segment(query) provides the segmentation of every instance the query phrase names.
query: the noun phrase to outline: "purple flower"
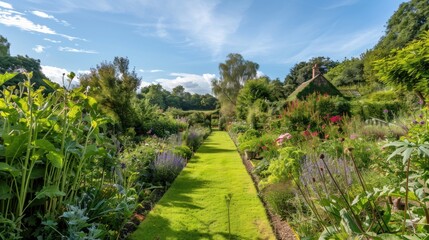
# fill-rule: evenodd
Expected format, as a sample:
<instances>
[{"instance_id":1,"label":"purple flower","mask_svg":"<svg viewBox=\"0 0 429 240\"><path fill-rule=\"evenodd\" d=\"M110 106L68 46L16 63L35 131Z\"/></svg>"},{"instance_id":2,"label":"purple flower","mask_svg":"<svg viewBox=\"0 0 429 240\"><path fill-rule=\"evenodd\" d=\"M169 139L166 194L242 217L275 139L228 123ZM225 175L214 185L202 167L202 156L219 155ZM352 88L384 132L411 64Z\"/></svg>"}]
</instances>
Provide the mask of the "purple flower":
<instances>
[{"instance_id":1,"label":"purple flower","mask_svg":"<svg viewBox=\"0 0 429 240\"><path fill-rule=\"evenodd\" d=\"M388 109L384 109L383 112L385 114L386 114L390 111Z\"/></svg>"},{"instance_id":2,"label":"purple flower","mask_svg":"<svg viewBox=\"0 0 429 240\"><path fill-rule=\"evenodd\" d=\"M423 121L420 121L421 126L422 125L425 124L425 121L421 120Z\"/></svg>"},{"instance_id":3,"label":"purple flower","mask_svg":"<svg viewBox=\"0 0 429 240\"><path fill-rule=\"evenodd\" d=\"M350 135L350 139L353 140L359 137L358 136L358 135L354 133Z\"/></svg>"},{"instance_id":4,"label":"purple flower","mask_svg":"<svg viewBox=\"0 0 429 240\"><path fill-rule=\"evenodd\" d=\"M423 100L419 100L418 104L419 102L419 105L423 105Z\"/></svg>"},{"instance_id":5,"label":"purple flower","mask_svg":"<svg viewBox=\"0 0 429 240\"><path fill-rule=\"evenodd\" d=\"M414 121L411 123L416 124L418 123L417 120L412 120Z\"/></svg>"}]
</instances>

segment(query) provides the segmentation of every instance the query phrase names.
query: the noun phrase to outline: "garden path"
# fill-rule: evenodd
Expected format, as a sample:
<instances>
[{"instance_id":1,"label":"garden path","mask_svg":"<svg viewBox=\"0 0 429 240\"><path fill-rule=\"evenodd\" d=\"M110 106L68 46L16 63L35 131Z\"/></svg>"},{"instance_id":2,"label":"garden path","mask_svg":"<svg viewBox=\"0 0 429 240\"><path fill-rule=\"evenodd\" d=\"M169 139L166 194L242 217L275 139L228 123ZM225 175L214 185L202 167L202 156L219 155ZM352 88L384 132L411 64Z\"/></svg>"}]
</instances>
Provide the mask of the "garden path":
<instances>
[{"instance_id":1,"label":"garden path","mask_svg":"<svg viewBox=\"0 0 429 240\"><path fill-rule=\"evenodd\" d=\"M206 140L166 193L132 235L130 239L187 239L191 240L204 239L276 239L273 232L263 206L257 195L257 192L249 175L248 175L234 144L226 132L214 131ZM228 193L232 194L230 209L231 238L228 234L228 218L225 198Z\"/></svg>"}]
</instances>

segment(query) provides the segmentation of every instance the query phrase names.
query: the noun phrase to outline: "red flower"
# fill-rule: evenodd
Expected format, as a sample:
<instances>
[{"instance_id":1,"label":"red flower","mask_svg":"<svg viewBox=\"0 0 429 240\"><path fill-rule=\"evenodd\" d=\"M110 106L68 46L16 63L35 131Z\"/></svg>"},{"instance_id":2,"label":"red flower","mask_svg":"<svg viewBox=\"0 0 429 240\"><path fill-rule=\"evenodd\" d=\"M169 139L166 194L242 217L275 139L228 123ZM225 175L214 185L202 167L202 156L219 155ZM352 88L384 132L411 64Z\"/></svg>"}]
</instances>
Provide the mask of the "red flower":
<instances>
[{"instance_id":1,"label":"red flower","mask_svg":"<svg viewBox=\"0 0 429 240\"><path fill-rule=\"evenodd\" d=\"M341 116L337 115L335 116L334 116L329 119L331 121L329 122L335 123L341 121L342 117L341 119Z\"/></svg>"}]
</instances>

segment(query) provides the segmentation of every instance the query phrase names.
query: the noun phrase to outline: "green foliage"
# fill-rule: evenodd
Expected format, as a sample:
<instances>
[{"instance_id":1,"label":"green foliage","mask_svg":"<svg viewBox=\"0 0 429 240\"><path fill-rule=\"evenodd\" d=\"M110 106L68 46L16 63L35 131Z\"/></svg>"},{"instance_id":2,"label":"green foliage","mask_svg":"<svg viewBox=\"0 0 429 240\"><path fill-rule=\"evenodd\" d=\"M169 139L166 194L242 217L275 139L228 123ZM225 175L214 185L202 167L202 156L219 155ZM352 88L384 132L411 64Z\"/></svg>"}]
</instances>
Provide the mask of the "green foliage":
<instances>
[{"instance_id":1,"label":"green foliage","mask_svg":"<svg viewBox=\"0 0 429 240\"><path fill-rule=\"evenodd\" d=\"M191 126L193 127L188 128L185 141L186 145L194 152L196 152L196 151L202 143L208 136L210 133L210 129L205 128L201 127Z\"/></svg>"},{"instance_id":2,"label":"green foliage","mask_svg":"<svg viewBox=\"0 0 429 240\"><path fill-rule=\"evenodd\" d=\"M403 102L398 100L390 101L374 101L370 99L363 99L352 102L352 106L351 111L353 115L357 115L361 117L361 118L365 120L375 118L387 121L393 120L395 116L398 116L401 111L405 111L406 107Z\"/></svg>"},{"instance_id":3,"label":"green foliage","mask_svg":"<svg viewBox=\"0 0 429 240\"><path fill-rule=\"evenodd\" d=\"M377 76L384 82L394 87L406 88L407 90L416 92L421 101L425 102L425 98L429 93L429 72L427 68L429 61L429 31L426 31L419 40L415 40L402 49L392 51L388 57L379 60L374 63L374 68L377 72Z\"/></svg>"},{"instance_id":4,"label":"green foliage","mask_svg":"<svg viewBox=\"0 0 429 240\"><path fill-rule=\"evenodd\" d=\"M7 74L11 72L18 72L18 74L8 82L4 83L4 87L15 85L19 83L27 80L26 74L31 72L32 76L31 80L34 88L38 88L43 86L45 89L45 93L52 92L56 88L51 86L53 83L48 80L49 84L43 80L47 78L41 70L40 61L26 56L12 56L6 55L8 56L0 56L0 74Z\"/></svg>"},{"instance_id":5,"label":"green foliage","mask_svg":"<svg viewBox=\"0 0 429 240\"><path fill-rule=\"evenodd\" d=\"M152 84L141 89L141 96L150 102L150 104L155 105L164 110L169 108L173 108L180 109L185 111L192 110L212 110L216 109L218 102L216 98L209 94L200 95L202 94L185 92L184 87L180 85L176 87L170 92L166 90L159 84Z\"/></svg>"},{"instance_id":6,"label":"green foliage","mask_svg":"<svg viewBox=\"0 0 429 240\"><path fill-rule=\"evenodd\" d=\"M182 157L187 160L190 160L193 154L192 150L187 146L176 146L173 151L174 154Z\"/></svg>"},{"instance_id":7,"label":"green foliage","mask_svg":"<svg viewBox=\"0 0 429 240\"><path fill-rule=\"evenodd\" d=\"M0 58L3 57L10 56L10 44L6 38L0 35Z\"/></svg>"},{"instance_id":8,"label":"green foliage","mask_svg":"<svg viewBox=\"0 0 429 240\"><path fill-rule=\"evenodd\" d=\"M410 0L412 1L403 2L387 22L385 34L373 49L363 54L364 66L364 75L367 82L371 82L378 81L377 71L374 70L373 63L374 61L382 59L388 56L391 51L397 48L403 48L412 41L417 39L421 34L429 29L429 23L428 19L429 13L429 8L427 2L424 0Z\"/></svg>"},{"instance_id":9,"label":"green foliage","mask_svg":"<svg viewBox=\"0 0 429 240\"><path fill-rule=\"evenodd\" d=\"M221 104L221 111L223 115L229 116L230 113L232 117L234 112L225 111L225 109L235 108L240 89L242 88L246 81L250 80L255 78L259 65L251 61L246 60L239 54L229 54L225 63L220 63L219 66L220 75L220 79L212 79L212 89L214 93L219 100Z\"/></svg>"},{"instance_id":10,"label":"green foliage","mask_svg":"<svg viewBox=\"0 0 429 240\"><path fill-rule=\"evenodd\" d=\"M249 108L253 106L254 103L258 100L264 100L269 101L273 100L272 97L272 92L270 88L268 78L258 78L260 79L255 79L247 81L244 86L239 92L237 99L237 105L236 103L237 111L237 117L244 120L248 114Z\"/></svg>"},{"instance_id":11,"label":"green foliage","mask_svg":"<svg viewBox=\"0 0 429 240\"><path fill-rule=\"evenodd\" d=\"M300 161L304 158L304 153L299 148L293 147L285 147L280 149L278 158L272 159L269 166L267 170L268 178L260 182L261 186L265 186L267 184L277 183L286 181L291 180L298 177L301 170L300 167Z\"/></svg>"},{"instance_id":12,"label":"green foliage","mask_svg":"<svg viewBox=\"0 0 429 240\"><path fill-rule=\"evenodd\" d=\"M103 106L102 110L118 121L121 127L124 129L135 126L135 122L136 122L134 110L132 107L131 100L136 95L135 92L141 80L137 75L135 71L129 71L129 58L115 57L113 62L104 62L94 68L92 68L90 74L85 74L80 77L80 83L83 88L89 88L88 94L96 99Z\"/></svg>"},{"instance_id":13,"label":"green foliage","mask_svg":"<svg viewBox=\"0 0 429 240\"><path fill-rule=\"evenodd\" d=\"M31 86L31 74L26 74L27 80L17 86L10 86L2 91L0 102L1 113L0 118L1 133L0 160L0 174L2 197L0 201L0 209L2 216L8 219L12 219L16 216L20 216L17 227L21 229L30 227L26 221L36 213L43 215L56 215L64 208L63 203L74 199L81 189L84 182L91 184L101 184L106 174L103 170L104 166L115 162L113 155L116 150L111 140L105 133L105 126L110 120L100 113L95 99L84 94L82 88L70 90L59 88L50 94L44 95L42 89L34 90Z\"/></svg>"},{"instance_id":14,"label":"green foliage","mask_svg":"<svg viewBox=\"0 0 429 240\"><path fill-rule=\"evenodd\" d=\"M358 58L354 58L348 59L347 58L333 68L330 69L324 76L329 80L336 86L347 86L360 84L365 82L363 74L363 69L364 67L362 59Z\"/></svg>"},{"instance_id":15,"label":"green foliage","mask_svg":"<svg viewBox=\"0 0 429 240\"><path fill-rule=\"evenodd\" d=\"M284 117L285 125L290 129L294 131L300 131L307 130L316 131L314 130L321 131L322 124L330 122L330 117L335 116L339 116L348 115L350 111L350 106L349 102L344 99L340 97L323 96L314 94L308 97L306 101L294 101L289 103L285 112L284 113Z\"/></svg>"}]
</instances>

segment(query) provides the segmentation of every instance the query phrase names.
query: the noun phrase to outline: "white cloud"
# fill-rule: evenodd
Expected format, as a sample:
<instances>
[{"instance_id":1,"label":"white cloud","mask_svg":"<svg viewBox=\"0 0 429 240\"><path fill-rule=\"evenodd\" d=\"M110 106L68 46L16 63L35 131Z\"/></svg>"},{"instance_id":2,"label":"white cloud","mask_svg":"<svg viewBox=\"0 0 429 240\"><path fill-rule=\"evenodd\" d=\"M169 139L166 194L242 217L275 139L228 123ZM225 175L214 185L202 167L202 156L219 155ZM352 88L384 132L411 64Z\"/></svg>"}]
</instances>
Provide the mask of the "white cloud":
<instances>
[{"instance_id":1,"label":"white cloud","mask_svg":"<svg viewBox=\"0 0 429 240\"><path fill-rule=\"evenodd\" d=\"M175 87L181 85L184 87L187 92L194 93L202 94L211 93L211 80L216 77L216 75L207 73L201 75L185 73L171 73L170 76L175 77L170 79L164 78L159 79L155 80L155 84L158 83L162 85L164 89L171 91Z\"/></svg>"},{"instance_id":2,"label":"white cloud","mask_svg":"<svg viewBox=\"0 0 429 240\"><path fill-rule=\"evenodd\" d=\"M160 69L156 69L148 70L140 69L137 71L144 73L144 72L149 73L156 73L163 72L165 71Z\"/></svg>"},{"instance_id":3,"label":"white cloud","mask_svg":"<svg viewBox=\"0 0 429 240\"><path fill-rule=\"evenodd\" d=\"M55 17L44 12L40 11L32 11L30 12L36 16L43 18L50 19L56 19Z\"/></svg>"},{"instance_id":4,"label":"white cloud","mask_svg":"<svg viewBox=\"0 0 429 240\"><path fill-rule=\"evenodd\" d=\"M256 76L258 78L260 78L266 76L266 74L265 74L261 71L258 70Z\"/></svg>"},{"instance_id":5,"label":"white cloud","mask_svg":"<svg viewBox=\"0 0 429 240\"><path fill-rule=\"evenodd\" d=\"M25 31L36 32L45 34L58 35L55 31L44 25L36 24L24 17L20 15L7 12L0 12L0 24L2 24L8 26L17 27Z\"/></svg>"},{"instance_id":6,"label":"white cloud","mask_svg":"<svg viewBox=\"0 0 429 240\"><path fill-rule=\"evenodd\" d=\"M47 47L40 45L36 45L33 49L35 52L40 53L44 52L44 49Z\"/></svg>"},{"instance_id":7,"label":"white cloud","mask_svg":"<svg viewBox=\"0 0 429 240\"><path fill-rule=\"evenodd\" d=\"M99 53L93 50L78 49L69 47L59 47L58 50L61 51L66 52L83 53L92 54L96 54Z\"/></svg>"},{"instance_id":8,"label":"white cloud","mask_svg":"<svg viewBox=\"0 0 429 240\"><path fill-rule=\"evenodd\" d=\"M53 40L48 38L44 38L43 40L53 43L61 43L61 41L57 40Z\"/></svg>"},{"instance_id":9,"label":"white cloud","mask_svg":"<svg viewBox=\"0 0 429 240\"><path fill-rule=\"evenodd\" d=\"M0 7L8 9L13 9L12 5L6 2L0 1Z\"/></svg>"},{"instance_id":10,"label":"white cloud","mask_svg":"<svg viewBox=\"0 0 429 240\"><path fill-rule=\"evenodd\" d=\"M0 9L0 24L2 24L11 27L16 27L20 29L25 31L34 32L51 35L55 35L63 37L71 41L75 40L79 40L86 41L85 39L80 38L58 33L47 26L35 23L24 17L22 13L17 13L13 11L3 10Z\"/></svg>"},{"instance_id":11,"label":"white cloud","mask_svg":"<svg viewBox=\"0 0 429 240\"><path fill-rule=\"evenodd\" d=\"M62 24L66 26L69 26L70 24L68 22L64 20L60 20L53 16L41 11L31 11L32 14L41 18L50 19L54 20L54 21Z\"/></svg>"},{"instance_id":12,"label":"white cloud","mask_svg":"<svg viewBox=\"0 0 429 240\"><path fill-rule=\"evenodd\" d=\"M63 73L64 75L64 81L68 81L67 80L66 76L71 72L67 70L66 69L53 66L50 66L42 65L42 71L50 80L59 84L62 86L63 86ZM75 85L79 84L79 82L77 78L75 78L74 80L73 78L72 84ZM66 86L68 85L68 82L65 82Z\"/></svg>"}]
</instances>

